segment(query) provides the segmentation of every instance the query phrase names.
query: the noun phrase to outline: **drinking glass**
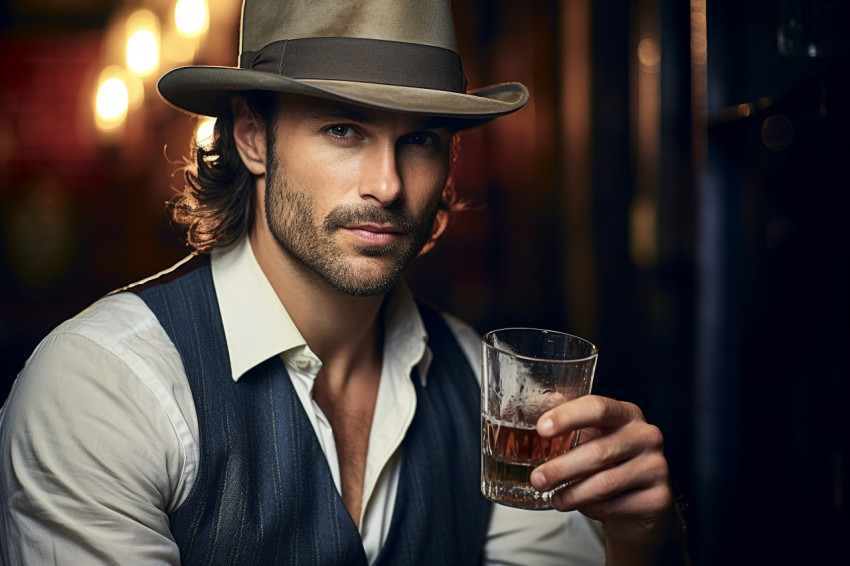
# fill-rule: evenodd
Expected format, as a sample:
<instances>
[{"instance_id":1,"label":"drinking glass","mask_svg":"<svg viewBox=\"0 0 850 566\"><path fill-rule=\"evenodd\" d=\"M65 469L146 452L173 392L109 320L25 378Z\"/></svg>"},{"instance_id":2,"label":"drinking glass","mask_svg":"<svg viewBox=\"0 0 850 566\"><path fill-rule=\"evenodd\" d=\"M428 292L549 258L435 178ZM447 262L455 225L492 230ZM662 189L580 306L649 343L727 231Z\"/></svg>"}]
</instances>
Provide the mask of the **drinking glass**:
<instances>
[{"instance_id":1,"label":"drinking glass","mask_svg":"<svg viewBox=\"0 0 850 566\"><path fill-rule=\"evenodd\" d=\"M539 492L530 485L530 474L536 466L572 448L578 443L580 431L573 431L560 436L548 438L538 436L535 423L544 412L567 401L590 393L598 355L597 347L583 338L557 331L533 328L507 328L489 332L483 338L482 386L481 489L485 497L500 504L527 509L550 509L553 491Z\"/></svg>"}]
</instances>

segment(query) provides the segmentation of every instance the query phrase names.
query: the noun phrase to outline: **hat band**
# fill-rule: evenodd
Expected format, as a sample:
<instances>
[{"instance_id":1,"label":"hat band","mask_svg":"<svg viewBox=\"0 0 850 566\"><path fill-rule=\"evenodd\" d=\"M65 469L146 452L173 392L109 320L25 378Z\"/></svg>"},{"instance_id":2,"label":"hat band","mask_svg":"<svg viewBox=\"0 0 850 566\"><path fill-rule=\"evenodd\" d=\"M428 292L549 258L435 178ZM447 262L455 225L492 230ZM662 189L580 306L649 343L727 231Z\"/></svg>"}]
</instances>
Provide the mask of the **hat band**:
<instances>
[{"instance_id":1,"label":"hat band","mask_svg":"<svg viewBox=\"0 0 850 566\"><path fill-rule=\"evenodd\" d=\"M241 68L271 73L294 79L326 79L374 83L430 89L460 93L466 93L466 79L459 55L451 50L433 46L393 41L344 37L316 37L275 41L256 51L244 51L239 58Z\"/></svg>"}]
</instances>

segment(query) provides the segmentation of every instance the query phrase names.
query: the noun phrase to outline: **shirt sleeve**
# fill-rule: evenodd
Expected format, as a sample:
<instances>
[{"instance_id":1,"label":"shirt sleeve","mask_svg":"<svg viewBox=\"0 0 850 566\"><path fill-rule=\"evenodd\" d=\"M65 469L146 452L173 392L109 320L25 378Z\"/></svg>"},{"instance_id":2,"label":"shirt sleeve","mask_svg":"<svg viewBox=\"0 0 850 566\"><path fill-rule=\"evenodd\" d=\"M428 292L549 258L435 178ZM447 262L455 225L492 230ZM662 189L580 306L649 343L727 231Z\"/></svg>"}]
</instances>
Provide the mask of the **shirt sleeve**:
<instances>
[{"instance_id":1,"label":"shirt sleeve","mask_svg":"<svg viewBox=\"0 0 850 566\"><path fill-rule=\"evenodd\" d=\"M179 553L168 528L167 512L185 463L173 426L165 415L156 396L116 354L82 334L59 331L48 336L37 349L17 379L0 415L0 501L0 562L7 564L153 564L179 565Z\"/></svg>"},{"instance_id":2,"label":"shirt sleeve","mask_svg":"<svg viewBox=\"0 0 850 566\"><path fill-rule=\"evenodd\" d=\"M526 566L532 564L536 566L599 566L605 563L605 544L601 524L575 511L564 513L553 511L524 510L494 504L484 542L484 564L488 566ZM469 361L480 383L482 354L480 338L473 328L456 318L446 314L445 318Z\"/></svg>"},{"instance_id":3,"label":"shirt sleeve","mask_svg":"<svg viewBox=\"0 0 850 566\"><path fill-rule=\"evenodd\" d=\"M538 566L602 566L605 561L605 549L601 523L590 519L576 511L569 512L525 510L494 504L484 544L484 564L491 566L523 566L531 564Z\"/></svg>"}]
</instances>

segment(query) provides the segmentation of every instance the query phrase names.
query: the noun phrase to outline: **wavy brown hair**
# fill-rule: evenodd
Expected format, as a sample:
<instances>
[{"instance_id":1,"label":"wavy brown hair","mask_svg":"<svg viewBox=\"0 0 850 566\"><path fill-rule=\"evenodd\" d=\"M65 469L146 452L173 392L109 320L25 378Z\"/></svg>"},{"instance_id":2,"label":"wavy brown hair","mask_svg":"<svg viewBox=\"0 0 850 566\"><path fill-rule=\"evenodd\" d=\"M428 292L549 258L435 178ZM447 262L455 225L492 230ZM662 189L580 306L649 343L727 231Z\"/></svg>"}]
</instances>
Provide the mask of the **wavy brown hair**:
<instances>
[{"instance_id":1,"label":"wavy brown hair","mask_svg":"<svg viewBox=\"0 0 850 566\"><path fill-rule=\"evenodd\" d=\"M167 203L168 214L187 245L199 253L207 253L217 247L226 247L247 234L253 222L255 212L253 176L244 165L238 152L233 134L234 116L229 104L217 117L211 144L199 144L193 141L191 148L192 157L186 159L182 171L186 187ZM457 197L451 174L459 152L459 137L456 132L452 137L450 174L443 192L432 232L422 251L430 250L448 226L450 213L466 210L468 206ZM262 92L250 92L243 95L251 111L265 124L267 138L272 140L276 106L278 98L276 93Z\"/></svg>"}]
</instances>

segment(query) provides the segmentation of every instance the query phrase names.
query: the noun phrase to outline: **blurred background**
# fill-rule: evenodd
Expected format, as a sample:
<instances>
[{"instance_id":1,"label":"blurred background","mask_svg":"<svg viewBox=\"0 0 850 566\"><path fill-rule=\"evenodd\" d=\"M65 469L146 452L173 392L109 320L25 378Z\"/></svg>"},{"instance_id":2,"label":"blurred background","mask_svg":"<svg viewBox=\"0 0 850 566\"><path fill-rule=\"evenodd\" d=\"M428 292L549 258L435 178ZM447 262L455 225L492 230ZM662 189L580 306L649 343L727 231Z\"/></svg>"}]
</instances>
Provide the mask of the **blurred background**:
<instances>
[{"instance_id":1,"label":"blurred background","mask_svg":"<svg viewBox=\"0 0 850 566\"><path fill-rule=\"evenodd\" d=\"M850 343L850 183L847 176L850 159L850 3L845 0L454 0L460 49L472 87L518 79L532 90L532 103L516 114L464 135L456 177L459 191L475 208L457 216L444 240L410 270L411 286L483 331L503 326L534 325L565 330L590 338L601 348L595 391L637 403L664 432L674 483L688 521L690 553L696 565L845 565L848 518L848 354ZM186 63L234 65L237 57L238 0L3 0L0 17L0 400L36 344L51 328L114 288L161 270L188 253L165 219L164 204L183 183L178 172L192 136L206 137L209 125L168 107L155 93L155 81L166 69Z\"/></svg>"}]
</instances>

